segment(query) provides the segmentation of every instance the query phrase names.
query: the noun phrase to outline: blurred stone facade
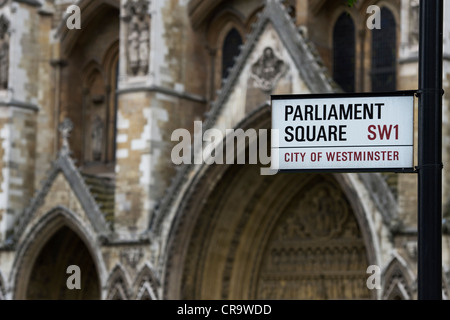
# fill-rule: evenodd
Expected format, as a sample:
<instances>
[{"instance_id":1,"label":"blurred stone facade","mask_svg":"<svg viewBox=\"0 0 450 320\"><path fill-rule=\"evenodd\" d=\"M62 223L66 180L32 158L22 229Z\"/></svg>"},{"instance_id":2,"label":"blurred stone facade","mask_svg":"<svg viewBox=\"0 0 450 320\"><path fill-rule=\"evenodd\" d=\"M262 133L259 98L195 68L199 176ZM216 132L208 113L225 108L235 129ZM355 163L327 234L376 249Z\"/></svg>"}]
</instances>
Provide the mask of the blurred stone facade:
<instances>
[{"instance_id":1,"label":"blurred stone facade","mask_svg":"<svg viewBox=\"0 0 450 320\"><path fill-rule=\"evenodd\" d=\"M173 130L184 128L194 133L194 121L203 121L203 129L271 129L270 95L373 91L380 86L379 75L395 90L416 90L418 85L418 0L373 1L359 0L351 9L344 0L79 0L1 0L0 5L0 299L417 299L417 178L415 174L365 173L260 175L260 165L174 165L171 160ZM450 22L446 13L444 38L443 209L443 295L446 300L450 266L448 225L450 173L446 167L450 154ZM374 4L382 8L382 25L390 34L391 43L377 44L374 31L367 29L367 7ZM70 290L66 287L67 267L74 264L81 268L82 290ZM366 285L369 265L381 267L381 290L369 290ZM66 22L74 14L65 10L71 5L80 7L81 29L69 29ZM342 53L350 59L335 60ZM450 9L450 2L444 1L447 14ZM379 61L388 67L374 68ZM344 65L347 72L337 72Z\"/></svg>"}]
</instances>

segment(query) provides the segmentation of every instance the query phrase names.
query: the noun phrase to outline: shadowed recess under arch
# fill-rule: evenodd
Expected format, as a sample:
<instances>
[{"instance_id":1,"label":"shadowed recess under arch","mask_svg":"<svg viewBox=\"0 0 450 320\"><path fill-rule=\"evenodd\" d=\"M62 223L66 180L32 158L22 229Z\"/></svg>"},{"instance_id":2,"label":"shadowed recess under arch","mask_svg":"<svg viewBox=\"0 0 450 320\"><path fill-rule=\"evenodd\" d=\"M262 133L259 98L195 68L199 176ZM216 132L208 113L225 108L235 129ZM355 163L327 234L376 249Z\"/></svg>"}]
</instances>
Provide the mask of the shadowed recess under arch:
<instances>
[{"instance_id":1,"label":"shadowed recess under arch","mask_svg":"<svg viewBox=\"0 0 450 320\"><path fill-rule=\"evenodd\" d=\"M94 261L82 239L73 231L68 226L63 226L51 237L43 247L33 264L26 292L26 298L29 300L100 300L100 284ZM68 266L75 265L80 268L80 279L81 289L69 289L67 286L67 280L73 273L66 273Z\"/></svg>"}]
</instances>

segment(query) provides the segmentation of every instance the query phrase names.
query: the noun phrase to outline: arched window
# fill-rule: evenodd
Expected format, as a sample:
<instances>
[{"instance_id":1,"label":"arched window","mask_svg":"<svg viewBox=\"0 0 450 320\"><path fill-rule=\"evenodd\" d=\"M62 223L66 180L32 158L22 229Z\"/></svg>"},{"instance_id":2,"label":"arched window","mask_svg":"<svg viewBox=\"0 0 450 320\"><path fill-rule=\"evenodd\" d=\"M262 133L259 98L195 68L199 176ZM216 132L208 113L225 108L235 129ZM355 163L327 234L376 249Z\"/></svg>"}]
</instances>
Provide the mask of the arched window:
<instances>
[{"instance_id":1,"label":"arched window","mask_svg":"<svg viewBox=\"0 0 450 320\"><path fill-rule=\"evenodd\" d=\"M92 19L93 23L87 24L80 33L63 44L67 66L61 74L61 113L73 121L74 128L70 138L70 147L73 152L72 157L78 161L81 171L86 174L100 176L115 176L115 141L116 111L117 73L117 63L119 56L120 12L115 6L111 6L104 4L99 9L98 19Z\"/></svg>"},{"instance_id":2,"label":"arched window","mask_svg":"<svg viewBox=\"0 0 450 320\"><path fill-rule=\"evenodd\" d=\"M355 65L356 61L355 44L355 26L352 19L348 13L342 13L338 19L334 27L333 38L333 77L336 83L346 92L355 92Z\"/></svg>"},{"instance_id":3,"label":"arched window","mask_svg":"<svg viewBox=\"0 0 450 320\"><path fill-rule=\"evenodd\" d=\"M234 63L234 58L238 55L240 51L240 46L243 44L241 36L238 31L233 27L228 33L224 41L222 49L222 79L226 79L229 74L229 69L233 67Z\"/></svg>"},{"instance_id":4,"label":"arched window","mask_svg":"<svg viewBox=\"0 0 450 320\"><path fill-rule=\"evenodd\" d=\"M384 7L381 10L381 29L372 29L372 64L371 71L372 91L376 92L389 91L396 91L396 59L397 55L396 48L396 24L395 19L391 11Z\"/></svg>"},{"instance_id":5,"label":"arched window","mask_svg":"<svg viewBox=\"0 0 450 320\"><path fill-rule=\"evenodd\" d=\"M85 173L95 174L102 173L111 173L114 166L116 151L116 143L115 139L117 131L116 127L117 113L117 101L118 73L118 50L116 44L113 44L104 58L105 61L100 65L93 61L84 73L88 74L84 82L85 91L83 115L83 143L84 148L83 153L83 164Z\"/></svg>"}]
</instances>

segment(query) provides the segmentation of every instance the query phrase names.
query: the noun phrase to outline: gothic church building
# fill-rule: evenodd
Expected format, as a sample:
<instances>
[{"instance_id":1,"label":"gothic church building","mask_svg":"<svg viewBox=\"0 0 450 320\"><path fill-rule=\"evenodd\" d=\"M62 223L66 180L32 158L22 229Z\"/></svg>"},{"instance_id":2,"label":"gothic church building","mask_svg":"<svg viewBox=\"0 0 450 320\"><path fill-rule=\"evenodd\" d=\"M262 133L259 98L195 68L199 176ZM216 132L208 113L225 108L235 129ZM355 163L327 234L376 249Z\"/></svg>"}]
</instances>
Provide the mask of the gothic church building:
<instances>
[{"instance_id":1,"label":"gothic church building","mask_svg":"<svg viewBox=\"0 0 450 320\"><path fill-rule=\"evenodd\" d=\"M174 131L183 127L193 135L200 134L193 123L201 121L203 130L214 129L225 134L227 129L271 129L271 94L293 94L416 90L418 86L418 0L359 0L351 7L343 0L0 0L0 300L46 299L417 299L417 178L416 174L372 173L304 173L260 175L261 164L174 164L172 157ZM443 298L447 299L450 282L450 239L447 218L450 214L450 172L446 166L450 159L450 1L445 1L444 63L443 184ZM380 266L381 288L372 291L366 286L368 266ZM367 29L368 6L381 7L381 29ZM81 290L67 288L68 267L75 265L81 270ZM248 150L255 150L256 141L248 141ZM77 9L81 25L76 28Z\"/></svg>"}]
</instances>

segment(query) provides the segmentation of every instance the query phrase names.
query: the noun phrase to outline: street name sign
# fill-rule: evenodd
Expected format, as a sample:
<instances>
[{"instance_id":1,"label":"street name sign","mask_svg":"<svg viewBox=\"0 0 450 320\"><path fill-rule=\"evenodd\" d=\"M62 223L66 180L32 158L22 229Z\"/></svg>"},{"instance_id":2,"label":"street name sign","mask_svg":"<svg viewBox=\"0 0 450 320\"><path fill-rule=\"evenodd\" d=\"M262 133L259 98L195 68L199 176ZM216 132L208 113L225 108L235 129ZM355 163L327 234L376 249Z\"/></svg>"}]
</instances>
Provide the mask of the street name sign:
<instances>
[{"instance_id":1,"label":"street name sign","mask_svg":"<svg viewBox=\"0 0 450 320\"><path fill-rule=\"evenodd\" d=\"M272 113L272 131L277 133L272 135L271 146L272 169L282 171L324 171L347 172L368 172L373 171L414 172L414 99L415 91L400 91L389 93L332 94L304 95L271 95Z\"/></svg>"}]
</instances>

